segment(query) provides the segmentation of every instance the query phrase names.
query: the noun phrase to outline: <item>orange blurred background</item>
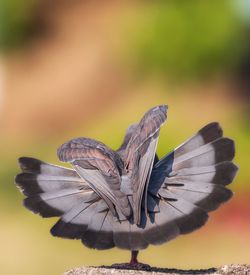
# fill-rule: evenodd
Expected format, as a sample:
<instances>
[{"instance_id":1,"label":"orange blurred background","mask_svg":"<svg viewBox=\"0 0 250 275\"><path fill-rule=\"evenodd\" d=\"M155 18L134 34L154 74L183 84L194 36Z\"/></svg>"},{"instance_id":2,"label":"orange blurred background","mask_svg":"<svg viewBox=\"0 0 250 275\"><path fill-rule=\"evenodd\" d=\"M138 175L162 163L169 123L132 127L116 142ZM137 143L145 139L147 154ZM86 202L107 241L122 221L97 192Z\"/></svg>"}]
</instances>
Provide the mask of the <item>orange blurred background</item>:
<instances>
[{"instance_id":1,"label":"orange blurred background","mask_svg":"<svg viewBox=\"0 0 250 275\"><path fill-rule=\"evenodd\" d=\"M235 193L234 198L211 215L208 224L200 230L161 246L150 247L140 253L140 260L153 266L187 268L203 268L232 263L250 263L250 175L249 171L250 141L250 6L248 1L173 1L79 1L1 0L0 37L0 123L1 127L0 146L1 153L0 178L1 191L0 196L1 215L0 238L0 274L59 274L75 266L109 264L128 261L129 252L116 249L101 251L86 249L79 241L59 239L51 236L49 231L56 219L44 219L29 212L21 205L23 197L15 186L13 177L19 172L17 157L28 156L59 164L55 151L64 141L81 136L95 138L116 149L120 144L127 126L139 120L146 110L158 104L169 104L168 120L161 131L158 149L158 154L162 156L188 138L208 122L219 121L224 129L225 134L236 141L236 163L241 168L231 188Z\"/></svg>"}]
</instances>

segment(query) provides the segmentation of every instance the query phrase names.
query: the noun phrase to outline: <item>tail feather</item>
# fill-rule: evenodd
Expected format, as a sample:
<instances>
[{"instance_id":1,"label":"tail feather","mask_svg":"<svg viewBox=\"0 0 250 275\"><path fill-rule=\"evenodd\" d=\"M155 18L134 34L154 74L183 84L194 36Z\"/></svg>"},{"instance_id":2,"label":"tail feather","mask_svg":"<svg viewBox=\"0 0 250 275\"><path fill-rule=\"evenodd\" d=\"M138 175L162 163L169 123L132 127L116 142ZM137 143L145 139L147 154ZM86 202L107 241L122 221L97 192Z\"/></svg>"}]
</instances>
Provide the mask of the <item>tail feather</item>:
<instances>
[{"instance_id":1,"label":"tail feather","mask_svg":"<svg viewBox=\"0 0 250 275\"><path fill-rule=\"evenodd\" d=\"M113 229L114 231L114 242L117 247L130 250L136 250L145 249L149 244L158 245L171 240L175 238L179 235L188 233L199 228L206 223L208 216L206 212L198 206L181 199L175 200L173 194L169 194L168 198L163 198L159 200L159 207L160 211L149 213L148 218L143 211L142 214L142 221L140 225L131 224L127 221L122 221L122 223L114 223Z\"/></svg>"},{"instance_id":2,"label":"tail feather","mask_svg":"<svg viewBox=\"0 0 250 275\"><path fill-rule=\"evenodd\" d=\"M79 177L75 171L71 169L55 165L50 164L34 158L28 157L22 157L20 158L19 159L19 165L23 172L27 172L37 174L42 174L58 176L62 175L63 176L67 175L73 177Z\"/></svg>"},{"instance_id":3,"label":"tail feather","mask_svg":"<svg viewBox=\"0 0 250 275\"><path fill-rule=\"evenodd\" d=\"M63 211L52 206L43 201L39 196L34 196L36 197L29 197L25 198L23 202L24 206L32 212L40 215L43 217L52 217L59 216L63 214Z\"/></svg>"},{"instance_id":4,"label":"tail feather","mask_svg":"<svg viewBox=\"0 0 250 275\"><path fill-rule=\"evenodd\" d=\"M117 221L113 222L113 230L114 232L113 239L116 246L117 247L123 249L133 250L131 244L130 238L131 234L131 223L127 220L125 220L121 222Z\"/></svg>"},{"instance_id":5,"label":"tail feather","mask_svg":"<svg viewBox=\"0 0 250 275\"><path fill-rule=\"evenodd\" d=\"M89 200L92 196L97 198L97 195L92 191L87 191L76 188L72 189L73 188L52 192L48 192L44 193L34 196L28 197L24 199L24 206L33 212L39 214L43 217L48 217L59 216L68 211L75 205L83 201Z\"/></svg>"},{"instance_id":6,"label":"tail feather","mask_svg":"<svg viewBox=\"0 0 250 275\"><path fill-rule=\"evenodd\" d=\"M55 176L40 174L36 174L24 172L25 173L18 174L16 177L16 182L17 184L21 189L25 196L31 196L37 194L47 192L57 191L74 187L79 188L83 188L83 182L81 178L77 177L59 176ZM87 185L86 188L88 188Z\"/></svg>"},{"instance_id":7,"label":"tail feather","mask_svg":"<svg viewBox=\"0 0 250 275\"><path fill-rule=\"evenodd\" d=\"M159 204L160 212L156 213L150 213L144 231L144 237L150 245L151 244L158 245L171 240L172 239L176 238L180 233L179 227L178 226L175 221L176 216L174 217L172 216L170 211L165 206L161 200Z\"/></svg>"},{"instance_id":8,"label":"tail feather","mask_svg":"<svg viewBox=\"0 0 250 275\"><path fill-rule=\"evenodd\" d=\"M197 167L208 166L225 161L231 161L235 154L234 144L233 140L226 138L220 138L212 142L204 145L192 151L186 153L176 158L174 151L174 160L172 170L174 171L185 168Z\"/></svg>"},{"instance_id":9,"label":"tail feather","mask_svg":"<svg viewBox=\"0 0 250 275\"><path fill-rule=\"evenodd\" d=\"M177 197L173 198L173 194L167 194L167 198L166 198L161 202L161 206L164 210L165 207L165 213L167 212L172 218L174 222L175 222L179 229L180 234L184 234L189 233L199 228L204 225L207 221L208 217L207 213L204 210L197 206L181 198Z\"/></svg>"},{"instance_id":10,"label":"tail feather","mask_svg":"<svg viewBox=\"0 0 250 275\"><path fill-rule=\"evenodd\" d=\"M217 163L219 164L209 166L199 167L184 168L176 171L171 172L165 181L166 184L170 184L180 180L184 180L198 182L202 181L208 183L210 182L216 184L226 185L230 184L233 180L235 176L238 169L236 165L229 161L224 161L226 162Z\"/></svg>"},{"instance_id":11,"label":"tail feather","mask_svg":"<svg viewBox=\"0 0 250 275\"><path fill-rule=\"evenodd\" d=\"M33 212L39 214L44 217L48 217L59 216L66 212L81 200L85 201L90 197L94 195L94 193L78 175L74 170L54 165L32 158L23 157L18 160L23 172L17 175L15 180L17 185L27 198L24 199L24 206Z\"/></svg>"},{"instance_id":12,"label":"tail feather","mask_svg":"<svg viewBox=\"0 0 250 275\"><path fill-rule=\"evenodd\" d=\"M46 163L37 159L24 157L19 159L19 164L23 172L16 176L16 183L26 197L24 200L24 205L33 212L45 217L61 216L61 218L51 229L51 234L58 237L81 239L84 244L90 247L95 247L99 249L106 249L114 246L112 225L107 217L108 209L106 204L78 175L74 170Z\"/></svg>"},{"instance_id":13,"label":"tail feather","mask_svg":"<svg viewBox=\"0 0 250 275\"><path fill-rule=\"evenodd\" d=\"M147 225L148 221L144 211L141 214L141 223L142 224L138 225L127 220L126 221L122 221L119 223L113 221L113 230L114 234L113 236L114 242L116 247L118 247L122 249L135 250L141 250L147 248L150 243L146 238L145 235L145 229Z\"/></svg>"},{"instance_id":14,"label":"tail feather","mask_svg":"<svg viewBox=\"0 0 250 275\"><path fill-rule=\"evenodd\" d=\"M103 249L108 249L114 247L113 234L113 227L109 219L113 219L113 215L110 211L106 210L107 211L100 211L102 212L96 211L96 212L92 217L91 221L89 223L85 232L82 236L81 239L84 245L90 248L94 248L102 250Z\"/></svg>"},{"instance_id":15,"label":"tail feather","mask_svg":"<svg viewBox=\"0 0 250 275\"><path fill-rule=\"evenodd\" d=\"M79 239L85 232L93 214L95 213L96 202L90 203L80 202L74 206L69 210L63 214L60 220L53 226L51 230L51 234L54 236L68 238L74 238Z\"/></svg>"},{"instance_id":16,"label":"tail feather","mask_svg":"<svg viewBox=\"0 0 250 275\"><path fill-rule=\"evenodd\" d=\"M145 225L146 221L145 213L143 213L142 216L142 220L140 225L138 227L135 223L131 224L130 230L131 234L130 239L130 248L131 246L133 250L140 250L144 249L148 247L149 243L145 237L144 234Z\"/></svg>"},{"instance_id":17,"label":"tail feather","mask_svg":"<svg viewBox=\"0 0 250 275\"><path fill-rule=\"evenodd\" d=\"M200 147L217 139L222 137L223 133L222 129L218 123L216 122L212 122L204 127L200 130L199 130L197 134L192 137L175 149L175 157L177 158L182 155L183 155L188 152L190 152Z\"/></svg>"},{"instance_id":18,"label":"tail feather","mask_svg":"<svg viewBox=\"0 0 250 275\"><path fill-rule=\"evenodd\" d=\"M148 190L151 197L158 197L160 212L164 213L161 223L158 223L158 228L164 228L169 222L171 216L173 221L177 225L181 234L186 234L200 227L205 224L208 218L208 212L215 210L223 203L230 199L233 194L230 190L224 187L232 182L236 174L238 167L231 162L235 154L234 142L230 139L222 137L222 130L218 123L211 123L201 129L198 133L155 164L151 176ZM151 203L150 210L148 205L148 213L151 209L155 209L155 205ZM158 213L154 213L156 218Z\"/></svg>"},{"instance_id":19,"label":"tail feather","mask_svg":"<svg viewBox=\"0 0 250 275\"><path fill-rule=\"evenodd\" d=\"M182 199L192 203L200 207L208 212L217 209L221 203L228 201L232 197L233 193L228 189L221 185L215 184L206 183L198 182L193 182L183 181L182 184L173 186L166 186L166 188L162 188L159 193L161 196L168 195L173 195L177 199L181 198Z\"/></svg>"},{"instance_id":20,"label":"tail feather","mask_svg":"<svg viewBox=\"0 0 250 275\"><path fill-rule=\"evenodd\" d=\"M74 170L50 164L41 161L33 158L23 157L19 159L19 163L23 173L18 174L15 179L17 185L25 195L29 197L37 195L41 193L48 192L58 191L67 188L73 188L77 187L82 188L89 189L88 185L82 180Z\"/></svg>"}]
</instances>

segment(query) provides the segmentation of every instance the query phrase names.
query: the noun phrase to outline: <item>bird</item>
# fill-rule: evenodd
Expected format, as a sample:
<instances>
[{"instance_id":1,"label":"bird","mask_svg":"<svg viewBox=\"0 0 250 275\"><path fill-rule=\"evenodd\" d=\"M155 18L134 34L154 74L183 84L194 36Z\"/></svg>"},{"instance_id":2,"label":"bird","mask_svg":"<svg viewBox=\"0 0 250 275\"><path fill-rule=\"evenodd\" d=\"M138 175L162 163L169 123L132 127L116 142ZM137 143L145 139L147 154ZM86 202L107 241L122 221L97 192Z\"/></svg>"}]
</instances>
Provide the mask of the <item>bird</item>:
<instances>
[{"instance_id":1,"label":"bird","mask_svg":"<svg viewBox=\"0 0 250 275\"><path fill-rule=\"evenodd\" d=\"M54 224L50 231L53 236L71 239L79 239L86 247L101 250L110 249L115 247L131 251L131 259L127 266L137 267L143 265L138 260L138 253L150 245L159 245L174 239L180 235L190 233L202 227L208 221L208 213L215 210L232 197L233 192L226 186L232 182L237 172L238 168L232 161L235 155L235 146L233 140L223 136L223 131L218 122L213 122L206 125L190 138L160 159L156 153L160 129L167 119L168 105L159 105L148 110L139 122L131 125L127 128L125 136L121 145L117 150L113 150L100 141L84 137L75 138L58 147L57 154L60 161L71 164L71 168L51 164L32 157L19 157L19 164L22 172L17 175L15 179L16 184L25 196L23 201L26 208L34 213L46 218L53 217L59 217L58 221Z\"/></svg>"}]
</instances>

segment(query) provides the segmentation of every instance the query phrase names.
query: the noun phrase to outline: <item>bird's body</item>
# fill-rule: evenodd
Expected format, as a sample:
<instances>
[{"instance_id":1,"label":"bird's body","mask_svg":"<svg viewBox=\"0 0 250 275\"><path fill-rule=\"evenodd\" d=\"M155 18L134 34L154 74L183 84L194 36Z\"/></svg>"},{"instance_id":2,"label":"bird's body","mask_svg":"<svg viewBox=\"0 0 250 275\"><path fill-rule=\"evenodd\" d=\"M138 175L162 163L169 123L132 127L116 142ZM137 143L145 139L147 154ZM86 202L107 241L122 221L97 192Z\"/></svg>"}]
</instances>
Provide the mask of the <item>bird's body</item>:
<instances>
[{"instance_id":1,"label":"bird's body","mask_svg":"<svg viewBox=\"0 0 250 275\"><path fill-rule=\"evenodd\" d=\"M23 203L28 209L45 217L60 216L59 220L51 229L52 235L66 238L79 239L88 247L99 249L108 249L114 247L135 251L145 249L149 244L158 245L199 228L207 222L208 212L216 209L222 203L231 198L232 192L224 186L231 183L237 171L237 167L232 162L234 155L234 142L228 138L224 138L219 123L211 123L201 129L198 133L164 157L159 161L156 152L157 143L161 125L165 122L167 109L165 105L150 109L144 116L140 122L129 127L121 147L115 152L102 143L92 139L84 138L74 139L62 145L58 150L58 156L61 161L72 163L73 169L56 166L31 158L20 158L19 162L23 172L16 177L16 182L26 197Z\"/></svg>"}]
</instances>

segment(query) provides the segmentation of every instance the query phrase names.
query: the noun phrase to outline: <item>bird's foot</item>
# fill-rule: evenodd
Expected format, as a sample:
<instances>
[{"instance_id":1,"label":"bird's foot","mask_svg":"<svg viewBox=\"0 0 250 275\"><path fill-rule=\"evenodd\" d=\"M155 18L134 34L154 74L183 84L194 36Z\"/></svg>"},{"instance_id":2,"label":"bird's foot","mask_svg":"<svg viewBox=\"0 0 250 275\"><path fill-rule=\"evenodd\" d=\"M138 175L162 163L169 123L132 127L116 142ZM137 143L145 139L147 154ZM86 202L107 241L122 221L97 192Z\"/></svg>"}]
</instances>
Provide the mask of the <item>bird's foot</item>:
<instances>
[{"instance_id":1,"label":"bird's foot","mask_svg":"<svg viewBox=\"0 0 250 275\"><path fill-rule=\"evenodd\" d=\"M144 270L149 270L151 269L150 265L142 263L135 261L137 262L123 263L115 264L111 265L112 268L121 269L127 269Z\"/></svg>"}]
</instances>

